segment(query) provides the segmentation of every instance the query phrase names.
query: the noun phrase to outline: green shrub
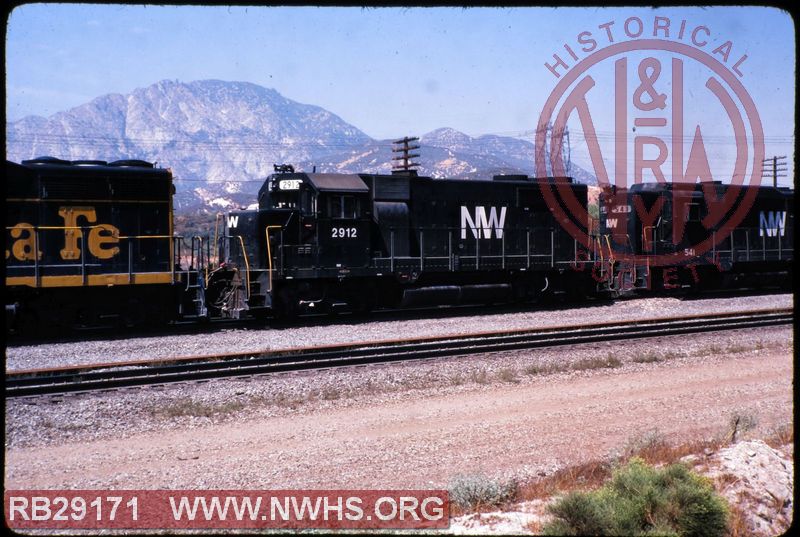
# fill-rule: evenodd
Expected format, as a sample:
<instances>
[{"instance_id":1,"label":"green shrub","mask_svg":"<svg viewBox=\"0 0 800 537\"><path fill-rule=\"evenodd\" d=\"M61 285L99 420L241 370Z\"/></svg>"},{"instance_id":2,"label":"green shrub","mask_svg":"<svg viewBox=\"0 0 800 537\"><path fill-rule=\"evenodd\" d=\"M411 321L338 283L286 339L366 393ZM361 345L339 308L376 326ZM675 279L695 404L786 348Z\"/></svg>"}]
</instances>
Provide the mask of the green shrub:
<instances>
[{"instance_id":1,"label":"green shrub","mask_svg":"<svg viewBox=\"0 0 800 537\"><path fill-rule=\"evenodd\" d=\"M450 502L464 510L473 510L482 506L497 506L514 498L517 489L515 481L506 483L480 475L459 475L452 480L448 488Z\"/></svg>"},{"instance_id":2,"label":"green shrub","mask_svg":"<svg viewBox=\"0 0 800 537\"><path fill-rule=\"evenodd\" d=\"M587 492L572 492L548 508L554 519L543 527L545 535L627 535L634 536L657 535L661 536L668 535L692 537L715 537L725 534L728 509L725 500L715 492L707 480L692 472L684 464L674 464L658 470L646 464L640 459L632 459L628 464L615 471L610 481L597 491Z\"/></svg>"}]
</instances>

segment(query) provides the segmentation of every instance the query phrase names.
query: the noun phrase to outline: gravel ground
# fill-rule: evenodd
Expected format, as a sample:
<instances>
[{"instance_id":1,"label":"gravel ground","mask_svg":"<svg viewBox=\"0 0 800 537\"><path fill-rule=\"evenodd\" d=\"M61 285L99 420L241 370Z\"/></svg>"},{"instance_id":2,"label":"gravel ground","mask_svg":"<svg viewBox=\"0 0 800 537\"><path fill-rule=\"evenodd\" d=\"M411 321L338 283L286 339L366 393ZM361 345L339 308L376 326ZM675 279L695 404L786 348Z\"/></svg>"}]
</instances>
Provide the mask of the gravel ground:
<instances>
[{"instance_id":1,"label":"gravel ground","mask_svg":"<svg viewBox=\"0 0 800 537\"><path fill-rule=\"evenodd\" d=\"M791 381L792 331L788 326L693 336L679 336L510 353L469 356L410 363L328 370L60 397L8 401L6 405L6 486L161 488L292 487L381 486L443 486L457 469L520 478L548 474L565 465L604 455L631 437L658 428L675 441L723 433L731 411L755 416L764 432L791 422ZM629 399L616 407L610 400L623 395ZM412 474L403 469L421 464Z\"/></svg>"},{"instance_id":2,"label":"gravel ground","mask_svg":"<svg viewBox=\"0 0 800 537\"><path fill-rule=\"evenodd\" d=\"M135 360L145 360L213 353L240 352L409 337L436 336L508 329L530 328L607 321L617 321L644 318L760 309L793 306L793 294L772 295L686 300L665 297L628 300L610 304L538 311L506 312L488 309L479 315L453 315L444 310L441 318L382 320L378 315L374 320L354 322L343 316L340 321L331 324L281 328L246 328L226 329L199 334L124 338L78 342L59 342L37 345L11 345L6 350L6 371L48 367Z\"/></svg>"}]
</instances>

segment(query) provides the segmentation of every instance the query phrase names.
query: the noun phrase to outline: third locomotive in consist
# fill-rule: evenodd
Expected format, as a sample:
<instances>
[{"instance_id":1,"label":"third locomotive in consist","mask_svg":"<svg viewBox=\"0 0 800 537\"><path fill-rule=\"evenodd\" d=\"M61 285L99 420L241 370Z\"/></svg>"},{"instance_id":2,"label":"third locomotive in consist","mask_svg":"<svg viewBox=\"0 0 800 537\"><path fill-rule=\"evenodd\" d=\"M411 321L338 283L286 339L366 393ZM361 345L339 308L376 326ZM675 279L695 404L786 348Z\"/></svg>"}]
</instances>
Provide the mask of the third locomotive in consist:
<instances>
[{"instance_id":1,"label":"third locomotive in consist","mask_svg":"<svg viewBox=\"0 0 800 537\"><path fill-rule=\"evenodd\" d=\"M625 190L603 189L599 201L600 212L598 238L607 237L622 261L615 266L613 288L622 291L631 289L640 292L680 289L692 290L789 287L792 281L794 216L793 208L794 190L767 186L745 187L726 185L716 181L710 184L673 184L651 183L636 184ZM733 211L722 202L726 199L737 200L749 208L739 223L731 228L726 228L725 216ZM718 201L709 205L708 198Z\"/></svg>"},{"instance_id":2,"label":"third locomotive in consist","mask_svg":"<svg viewBox=\"0 0 800 537\"><path fill-rule=\"evenodd\" d=\"M545 299L555 294L579 296L660 290L790 285L793 259L793 190L769 187L740 188L742 196L750 195L752 207L733 231L713 228L702 188L643 183L626 190L604 189L600 196L597 226L588 220L588 187L566 178L532 178L520 175L499 175L487 180L432 179L407 170L390 174L295 173L291 166L281 166L262 183L255 208L219 215L214 240L184 239L173 234L171 172L141 161L68 161L46 158L7 164L6 261L6 322L13 330L60 326L67 329L101 324L132 325L190 319L292 316L306 312L449 304L482 304ZM546 203L541 189L555 188L569 194L573 211L557 210ZM724 236L705 252L691 251L703 234ZM716 199L735 188L715 183Z\"/></svg>"}]
</instances>

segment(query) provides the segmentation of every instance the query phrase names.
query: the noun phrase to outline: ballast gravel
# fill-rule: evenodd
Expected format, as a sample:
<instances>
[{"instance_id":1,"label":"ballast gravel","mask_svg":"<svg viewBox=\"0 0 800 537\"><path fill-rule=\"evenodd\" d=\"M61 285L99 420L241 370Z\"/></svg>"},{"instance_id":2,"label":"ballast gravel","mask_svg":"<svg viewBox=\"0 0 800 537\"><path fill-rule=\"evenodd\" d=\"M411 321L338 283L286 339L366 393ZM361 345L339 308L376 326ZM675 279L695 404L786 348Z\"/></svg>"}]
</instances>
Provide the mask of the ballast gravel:
<instances>
[{"instance_id":1,"label":"ballast gravel","mask_svg":"<svg viewBox=\"0 0 800 537\"><path fill-rule=\"evenodd\" d=\"M330 320L311 319L304 325L278 327L255 323L243 328L210 328L207 332L184 334L127 337L123 334L114 334L86 341L62 341L39 344L11 344L6 350L6 371L137 360L155 360L173 357L270 350L331 344L469 333L514 329L532 328L696 314L754 310L793 306L793 294L773 294L768 295L690 299L662 297L625 300L614 303L590 303L577 306L537 310L534 305L527 311L511 311L488 307L475 313L475 307L466 314L460 310L442 309L440 315L425 314L425 318L413 319L413 313L404 314L399 321L383 314L376 314L370 319L354 319L346 315Z\"/></svg>"},{"instance_id":2,"label":"ballast gravel","mask_svg":"<svg viewBox=\"0 0 800 537\"><path fill-rule=\"evenodd\" d=\"M253 420L322 414L332 409L348 408L367 411L376 406L420 400L433 396L459 398L459 394L528 386L532 389L543 382L570 380L630 371L647 371L655 367L680 369L685 367L717 362L725 366L727 356L792 355L791 327L777 326L756 329L588 344L520 351L471 355L398 363L273 374L261 376L175 384L94 393L10 399L6 405L6 448L127 438L144 433L201 428L216 424L246 422ZM569 417L570 408L554 408L554 416ZM759 401L748 402L744 406L757 406ZM702 410L687 408L690 413ZM602 406L602 400L591 404Z\"/></svg>"}]
</instances>

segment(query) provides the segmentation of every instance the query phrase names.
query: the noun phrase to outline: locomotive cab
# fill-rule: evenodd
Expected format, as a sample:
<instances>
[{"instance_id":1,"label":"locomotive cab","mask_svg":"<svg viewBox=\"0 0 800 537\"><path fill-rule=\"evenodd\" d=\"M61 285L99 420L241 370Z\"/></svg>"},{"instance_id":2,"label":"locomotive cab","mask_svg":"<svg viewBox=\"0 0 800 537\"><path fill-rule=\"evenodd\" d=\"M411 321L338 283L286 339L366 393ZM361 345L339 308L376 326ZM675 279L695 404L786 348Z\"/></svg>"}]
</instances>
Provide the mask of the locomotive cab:
<instances>
[{"instance_id":1,"label":"locomotive cab","mask_svg":"<svg viewBox=\"0 0 800 537\"><path fill-rule=\"evenodd\" d=\"M353 277L364 276L370 267L371 207L368 187L358 175L336 174L296 173L290 166L275 167L278 172L267 177L258 193L258 209L229 212L226 237L223 243L220 258L229 261L212 279L218 281L219 291L215 294L228 300L218 308L222 315L236 317L245 309L257 317L270 311L287 313L318 306L329 306L339 302L340 288Z\"/></svg>"},{"instance_id":2,"label":"locomotive cab","mask_svg":"<svg viewBox=\"0 0 800 537\"><path fill-rule=\"evenodd\" d=\"M369 263L370 214L369 191L365 183L356 175L330 174L280 173L269 177L259 193L260 226L270 238L270 259L266 259L266 268L280 266L282 271L301 271L289 277L319 276L316 271L327 271L355 267L366 267Z\"/></svg>"}]
</instances>

